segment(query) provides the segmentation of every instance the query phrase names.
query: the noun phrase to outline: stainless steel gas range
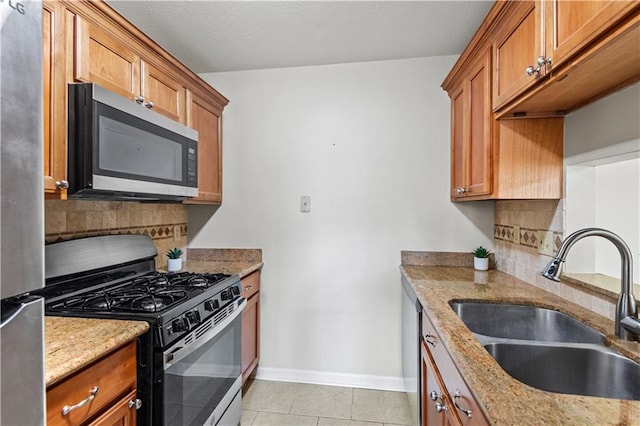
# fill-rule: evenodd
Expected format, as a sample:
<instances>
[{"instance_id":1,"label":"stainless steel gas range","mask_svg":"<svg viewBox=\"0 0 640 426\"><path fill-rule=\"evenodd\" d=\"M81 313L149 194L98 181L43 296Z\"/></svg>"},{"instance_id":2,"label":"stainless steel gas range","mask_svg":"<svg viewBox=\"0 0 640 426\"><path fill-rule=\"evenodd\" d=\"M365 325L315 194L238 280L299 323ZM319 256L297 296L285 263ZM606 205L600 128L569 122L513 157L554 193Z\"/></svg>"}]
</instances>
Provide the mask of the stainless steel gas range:
<instances>
[{"instance_id":1,"label":"stainless steel gas range","mask_svg":"<svg viewBox=\"0 0 640 426\"><path fill-rule=\"evenodd\" d=\"M45 288L38 293L45 297L45 315L137 320L147 321L151 328L150 332L138 338L137 390L142 403L138 413L138 425L237 425L241 420L241 313L247 303L240 295L240 280L237 275L180 273L161 273L156 271L154 259L158 252L148 236L119 235L78 239L50 245L45 247Z\"/></svg>"}]
</instances>

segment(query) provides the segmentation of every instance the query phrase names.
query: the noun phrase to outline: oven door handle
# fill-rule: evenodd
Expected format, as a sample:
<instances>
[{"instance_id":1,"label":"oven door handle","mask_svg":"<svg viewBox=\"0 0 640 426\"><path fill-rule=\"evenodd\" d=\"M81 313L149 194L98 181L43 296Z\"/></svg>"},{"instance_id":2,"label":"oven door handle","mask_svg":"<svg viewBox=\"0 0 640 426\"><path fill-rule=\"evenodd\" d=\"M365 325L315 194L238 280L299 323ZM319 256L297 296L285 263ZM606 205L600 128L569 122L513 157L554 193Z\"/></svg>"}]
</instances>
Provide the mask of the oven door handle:
<instances>
[{"instance_id":1,"label":"oven door handle","mask_svg":"<svg viewBox=\"0 0 640 426\"><path fill-rule=\"evenodd\" d=\"M235 310L221 322L201 336L196 339L192 339L192 334L195 334L195 330L190 333L177 342L168 350L163 353L163 365L165 371L174 364L194 352L216 336L226 328L237 316L241 314L247 303L245 298L240 298L237 302ZM190 344L185 342L190 339ZM213 316L210 320L213 321Z\"/></svg>"}]
</instances>

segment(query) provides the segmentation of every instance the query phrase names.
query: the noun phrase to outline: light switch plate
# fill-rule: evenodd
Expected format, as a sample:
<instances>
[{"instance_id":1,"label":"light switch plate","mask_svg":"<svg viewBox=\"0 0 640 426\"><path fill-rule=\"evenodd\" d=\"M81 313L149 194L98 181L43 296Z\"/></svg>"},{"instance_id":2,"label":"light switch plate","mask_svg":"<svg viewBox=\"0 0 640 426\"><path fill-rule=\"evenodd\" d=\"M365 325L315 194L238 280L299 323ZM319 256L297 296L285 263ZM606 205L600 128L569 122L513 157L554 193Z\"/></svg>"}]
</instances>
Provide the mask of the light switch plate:
<instances>
[{"instance_id":1,"label":"light switch plate","mask_svg":"<svg viewBox=\"0 0 640 426\"><path fill-rule=\"evenodd\" d=\"M302 195L300 201L300 211L303 213L307 213L311 211L311 200L310 196L304 195Z\"/></svg>"}]
</instances>

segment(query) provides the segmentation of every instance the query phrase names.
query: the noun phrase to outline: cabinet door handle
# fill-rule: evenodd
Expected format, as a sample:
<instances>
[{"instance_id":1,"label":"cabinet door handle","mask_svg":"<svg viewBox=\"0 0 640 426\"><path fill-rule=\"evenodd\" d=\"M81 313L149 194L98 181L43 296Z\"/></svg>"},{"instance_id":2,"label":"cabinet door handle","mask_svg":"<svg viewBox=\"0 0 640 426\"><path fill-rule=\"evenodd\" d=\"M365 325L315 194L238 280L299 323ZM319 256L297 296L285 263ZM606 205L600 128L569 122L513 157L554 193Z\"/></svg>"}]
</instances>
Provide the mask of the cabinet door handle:
<instances>
[{"instance_id":1,"label":"cabinet door handle","mask_svg":"<svg viewBox=\"0 0 640 426\"><path fill-rule=\"evenodd\" d=\"M436 343L435 336L434 336L429 333L426 333L424 337L425 342L429 344L433 347L435 347Z\"/></svg>"},{"instance_id":2,"label":"cabinet door handle","mask_svg":"<svg viewBox=\"0 0 640 426\"><path fill-rule=\"evenodd\" d=\"M462 408L458 403L458 399L462 398L461 397L460 391L461 390L457 389L454 395L454 401L453 401L456 408L462 412L470 419L472 416L472 411L468 409Z\"/></svg>"},{"instance_id":3,"label":"cabinet door handle","mask_svg":"<svg viewBox=\"0 0 640 426\"><path fill-rule=\"evenodd\" d=\"M458 195L462 195L466 193L467 191L466 189L462 187L458 187L457 189L456 187L456 192Z\"/></svg>"},{"instance_id":4,"label":"cabinet door handle","mask_svg":"<svg viewBox=\"0 0 640 426\"><path fill-rule=\"evenodd\" d=\"M442 398L442 395L440 394L436 391L431 391L429 394L430 399L435 402Z\"/></svg>"},{"instance_id":5,"label":"cabinet door handle","mask_svg":"<svg viewBox=\"0 0 640 426\"><path fill-rule=\"evenodd\" d=\"M144 97L142 96L136 96L134 99L135 102L140 105L141 104L144 102Z\"/></svg>"},{"instance_id":6,"label":"cabinet door handle","mask_svg":"<svg viewBox=\"0 0 640 426\"><path fill-rule=\"evenodd\" d=\"M246 286L244 289L245 291L249 291L253 289L253 285L248 285L250 286Z\"/></svg>"},{"instance_id":7,"label":"cabinet door handle","mask_svg":"<svg viewBox=\"0 0 640 426\"><path fill-rule=\"evenodd\" d=\"M87 398L72 406L66 405L62 408L62 415L65 416L69 414L72 410L79 408L87 404L93 400L96 396L99 391L99 386L95 386L91 389L90 394Z\"/></svg>"},{"instance_id":8,"label":"cabinet door handle","mask_svg":"<svg viewBox=\"0 0 640 426\"><path fill-rule=\"evenodd\" d=\"M134 408L134 406L136 410L140 409L142 405L142 401L140 399L136 398L129 401L128 406L130 408Z\"/></svg>"},{"instance_id":9,"label":"cabinet door handle","mask_svg":"<svg viewBox=\"0 0 640 426\"><path fill-rule=\"evenodd\" d=\"M58 180L60 181L56 181L55 184L56 188L60 190L67 189L69 188L69 182L66 180Z\"/></svg>"},{"instance_id":10,"label":"cabinet door handle","mask_svg":"<svg viewBox=\"0 0 640 426\"><path fill-rule=\"evenodd\" d=\"M448 411L448 407L446 405L439 402L437 402L434 404L435 410L439 413L445 411L445 412Z\"/></svg>"},{"instance_id":11,"label":"cabinet door handle","mask_svg":"<svg viewBox=\"0 0 640 426\"><path fill-rule=\"evenodd\" d=\"M148 101L143 104L146 108L151 109L154 107L154 103L152 101Z\"/></svg>"}]
</instances>

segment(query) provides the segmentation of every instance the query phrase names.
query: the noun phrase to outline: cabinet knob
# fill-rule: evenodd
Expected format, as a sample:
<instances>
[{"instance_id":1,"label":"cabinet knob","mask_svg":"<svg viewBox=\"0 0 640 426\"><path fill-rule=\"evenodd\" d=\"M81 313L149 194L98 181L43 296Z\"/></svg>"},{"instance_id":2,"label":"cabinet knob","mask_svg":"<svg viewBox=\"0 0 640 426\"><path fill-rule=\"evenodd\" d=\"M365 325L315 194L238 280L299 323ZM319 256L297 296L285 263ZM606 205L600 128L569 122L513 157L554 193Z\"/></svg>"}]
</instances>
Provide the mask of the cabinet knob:
<instances>
[{"instance_id":1,"label":"cabinet knob","mask_svg":"<svg viewBox=\"0 0 640 426\"><path fill-rule=\"evenodd\" d=\"M540 71L540 67L534 67L530 65L530 66L527 67L525 71L528 76L538 75Z\"/></svg>"},{"instance_id":2,"label":"cabinet knob","mask_svg":"<svg viewBox=\"0 0 640 426\"><path fill-rule=\"evenodd\" d=\"M430 399L433 401L437 401L442 398L442 395L435 391L431 391L429 394Z\"/></svg>"},{"instance_id":3,"label":"cabinet knob","mask_svg":"<svg viewBox=\"0 0 640 426\"><path fill-rule=\"evenodd\" d=\"M541 56L537 58L536 62L537 66L535 67L531 65L527 67L525 71L528 76L532 76L534 75L539 76L540 72L544 66L550 66L552 62L551 58L546 58L543 56Z\"/></svg>"},{"instance_id":4,"label":"cabinet knob","mask_svg":"<svg viewBox=\"0 0 640 426\"><path fill-rule=\"evenodd\" d=\"M444 412L448 411L448 407L446 405L439 402L436 402L434 405L436 411L439 413L444 411Z\"/></svg>"},{"instance_id":5,"label":"cabinet knob","mask_svg":"<svg viewBox=\"0 0 640 426\"><path fill-rule=\"evenodd\" d=\"M462 195L466 193L467 192L466 188L461 187L457 187L459 188L456 188L456 192L458 195Z\"/></svg>"},{"instance_id":6,"label":"cabinet knob","mask_svg":"<svg viewBox=\"0 0 640 426\"><path fill-rule=\"evenodd\" d=\"M69 188L69 182L66 180L58 180L60 181L56 181L55 184L56 188L60 190L67 189Z\"/></svg>"},{"instance_id":7,"label":"cabinet knob","mask_svg":"<svg viewBox=\"0 0 640 426\"><path fill-rule=\"evenodd\" d=\"M136 398L129 401L128 406L130 408L135 408L136 410L140 409L142 405L142 401L140 399Z\"/></svg>"},{"instance_id":8,"label":"cabinet knob","mask_svg":"<svg viewBox=\"0 0 640 426\"><path fill-rule=\"evenodd\" d=\"M146 108L151 109L154 107L154 103L152 101L148 101L143 104Z\"/></svg>"},{"instance_id":9,"label":"cabinet knob","mask_svg":"<svg viewBox=\"0 0 640 426\"><path fill-rule=\"evenodd\" d=\"M144 97L142 96L136 96L134 99L135 102L140 105L141 104L144 102Z\"/></svg>"},{"instance_id":10,"label":"cabinet knob","mask_svg":"<svg viewBox=\"0 0 640 426\"><path fill-rule=\"evenodd\" d=\"M552 62L551 58L549 57L545 58L544 56L541 56L537 58L537 64L540 69L543 66L550 66Z\"/></svg>"}]
</instances>

